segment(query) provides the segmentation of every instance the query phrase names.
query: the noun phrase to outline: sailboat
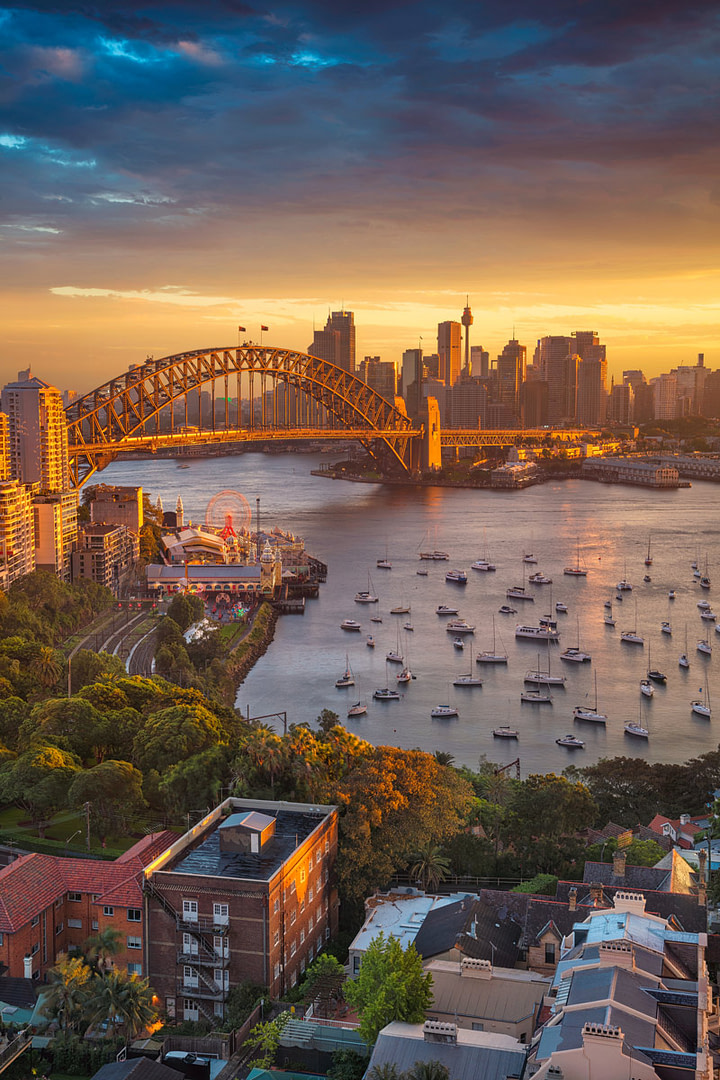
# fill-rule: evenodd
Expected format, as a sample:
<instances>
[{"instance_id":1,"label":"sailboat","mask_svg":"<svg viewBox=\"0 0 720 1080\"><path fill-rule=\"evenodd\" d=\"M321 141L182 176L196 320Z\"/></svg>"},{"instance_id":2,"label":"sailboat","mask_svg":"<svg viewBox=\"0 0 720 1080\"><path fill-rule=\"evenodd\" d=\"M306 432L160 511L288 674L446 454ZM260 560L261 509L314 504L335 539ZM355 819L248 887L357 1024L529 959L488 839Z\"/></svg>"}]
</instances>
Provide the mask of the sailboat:
<instances>
[{"instance_id":1,"label":"sailboat","mask_svg":"<svg viewBox=\"0 0 720 1080\"><path fill-rule=\"evenodd\" d=\"M632 591L633 587L631 583L628 581L627 576L626 564L625 563L623 573L623 578L617 583L616 587L618 592L627 591Z\"/></svg>"},{"instance_id":2,"label":"sailboat","mask_svg":"<svg viewBox=\"0 0 720 1080\"><path fill-rule=\"evenodd\" d=\"M579 615L577 621L577 646L567 648L561 655L560 659L571 662L591 662L591 655L580 649L579 636Z\"/></svg>"},{"instance_id":3,"label":"sailboat","mask_svg":"<svg viewBox=\"0 0 720 1080\"><path fill-rule=\"evenodd\" d=\"M699 700L695 700L691 702L691 711L696 714L705 718L710 719L711 715L710 697L709 690L709 684L706 680L703 699ZM702 686L698 692L703 692Z\"/></svg>"},{"instance_id":4,"label":"sailboat","mask_svg":"<svg viewBox=\"0 0 720 1080\"><path fill-rule=\"evenodd\" d=\"M563 568L563 573L568 576L587 576L588 571L581 565L580 556L580 541L578 536L577 543L577 548L575 564L576 565Z\"/></svg>"},{"instance_id":5,"label":"sailboat","mask_svg":"<svg viewBox=\"0 0 720 1080\"><path fill-rule=\"evenodd\" d=\"M525 560L523 560L523 581L522 586L512 586L506 590L506 598L534 602L535 598L533 595L526 591L525 584Z\"/></svg>"},{"instance_id":6,"label":"sailboat","mask_svg":"<svg viewBox=\"0 0 720 1080\"><path fill-rule=\"evenodd\" d=\"M378 596L374 594L371 579L368 571L368 586L367 590L358 591L354 598L356 603L367 604L378 603Z\"/></svg>"},{"instance_id":7,"label":"sailboat","mask_svg":"<svg viewBox=\"0 0 720 1080\"><path fill-rule=\"evenodd\" d=\"M453 681L453 685L463 687L482 686L483 681L480 677L473 674L472 663L473 659L472 646L472 641L470 644L470 669L469 673L463 674L456 677Z\"/></svg>"},{"instance_id":8,"label":"sailboat","mask_svg":"<svg viewBox=\"0 0 720 1080\"><path fill-rule=\"evenodd\" d=\"M654 694L654 688L652 683L649 678L643 678L640 682L640 686L641 694L646 697L652 697Z\"/></svg>"},{"instance_id":9,"label":"sailboat","mask_svg":"<svg viewBox=\"0 0 720 1080\"><path fill-rule=\"evenodd\" d=\"M615 627L616 621L613 615L612 606L612 602L609 601L605 603L604 625L612 627Z\"/></svg>"},{"instance_id":10,"label":"sailboat","mask_svg":"<svg viewBox=\"0 0 720 1080\"><path fill-rule=\"evenodd\" d=\"M346 665L344 673L335 682L335 687L340 688L354 686L355 682L352 670L349 664L348 656L346 653Z\"/></svg>"},{"instance_id":11,"label":"sailboat","mask_svg":"<svg viewBox=\"0 0 720 1080\"><path fill-rule=\"evenodd\" d=\"M392 562L388 558L388 554L387 543L385 546L385 557L376 561L376 568L381 569L392 570Z\"/></svg>"},{"instance_id":12,"label":"sailboat","mask_svg":"<svg viewBox=\"0 0 720 1080\"><path fill-rule=\"evenodd\" d=\"M496 648L496 634L495 619L493 614L492 622L493 628L493 642L491 650L481 652L476 658L476 664L495 663L502 663L507 664L508 660L508 655L504 652L498 652Z\"/></svg>"},{"instance_id":13,"label":"sailboat","mask_svg":"<svg viewBox=\"0 0 720 1080\"><path fill-rule=\"evenodd\" d=\"M707 634L706 637L698 641L696 646L696 650L706 655L711 655L712 651L712 646L708 639Z\"/></svg>"},{"instance_id":14,"label":"sailboat","mask_svg":"<svg viewBox=\"0 0 720 1080\"><path fill-rule=\"evenodd\" d=\"M647 554L644 561L646 566L651 566L653 561L651 555L651 539L649 534L648 539Z\"/></svg>"},{"instance_id":15,"label":"sailboat","mask_svg":"<svg viewBox=\"0 0 720 1080\"><path fill-rule=\"evenodd\" d=\"M623 631L620 636L620 641L626 643L644 645L644 639L637 631L637 600L635 606L635 628L627 631Z\"/></svg>"},{"instance_id":16,"label":"sailboat","mask_svg":"<svg viewBox=\"0 0 720 1080\"><path fill-rule=\"evenodd\" d=\"M537 704L547 703L552 704L553 699L548 690L534 689L535 690L522 689L520 695L521 702Z\"/></svg>"},{"instance_id":17,"label":"sailboat","mask_svg":"<svg viewBox=\"0 0 720 1080\"><path fill-rule=\"evenodd\" d=\"M680 655L679 660L679 666L686 669L689 668L690 664L689 659L687 653L687 624L685 624L685 639L684 652Z\"/></svg>"},{"instance_id":18,"label":"sailboat","mask_svg":"<svg viewBox=\"0 0 720 1080\"><path fill-rule=\"evenodd\" d=\"M488 554L486 538L486 532L484 529L483 536L484 546L483 557L477 560L471 564L471 568L483 572L489 572L496 571L496 567L488 558Z\"/></svg>"},{"instance_id":19,"label":"sailboat","mask_svg":"<svg viewBox=\"0 0 720 1080\"><path fill-rule=\"evenodd\" d=\"M598 710L597 675L595 671L594 687L595 691L594 703L592 709L585 706L576 706L573 711L573 715L574 719L592 722L601 724L605 724L607 720L606 714L602 714Z\"/></svg>"},{"instance_id":20,"label":"sailboat","mask_svg":"<svg viewBox=\"0 0 720 1080\"><path fill-rule=\"evenodd\" d=\"M367 713L367 705L364 701L360 700L349 707L347 714L348 718L364 715Z\"/></svg>"},{"instance_id":21,"label":"sailboat","mask_svg":"<svg viewBox=\"0 0 720 1080\"><path fill-rule=\"evenodd\" d=\"M657 669L650 668L650 646L648 643L648 664L647 677L652 681L658 683L665 684L667 680L666 675Z\"/></svg>"},{"instance_id":22,"label":"sailboat","mask_svg":"<svg viewBox=\"0 0 720 1080\"><path fill-rule=\"evenodd\" d=\"M540 669L540 659L538 654L538 664L537 669L527 671L524 677L524 682L548 685L565 685L566 679L565 675L552 675L550 669L550 643L548 640L548 665L547 670Z\"/></svg>"},{"instance_id":23,"label":"sailboat","mask_svg":"<svg viewBox=\"0 0 720 1080\"><path fill-rule=\"evenodd\" d=\"M624 729L626 734L640 738L647 739L649 738L649 729L642 724L642 700L641 698L639 716L638 722L625 722Z\"/></svg>"}]
</instances>

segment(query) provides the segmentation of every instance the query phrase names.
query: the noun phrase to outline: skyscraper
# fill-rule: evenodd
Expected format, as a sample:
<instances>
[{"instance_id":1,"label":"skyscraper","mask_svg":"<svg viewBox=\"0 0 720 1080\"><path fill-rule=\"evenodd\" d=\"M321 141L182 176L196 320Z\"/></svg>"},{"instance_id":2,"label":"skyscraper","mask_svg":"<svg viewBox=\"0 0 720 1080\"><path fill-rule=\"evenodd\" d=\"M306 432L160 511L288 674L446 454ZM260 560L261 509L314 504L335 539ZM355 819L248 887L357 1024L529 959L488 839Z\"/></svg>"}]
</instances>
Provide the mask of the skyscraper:
<instances>
[{"instance_id":1,"label":"skyscraper","mask_svg":"<svg viewBox=\"0 0 720 1080\"><path fill-rule=\"evenodd\" d=\"M319 359L324 360L355 375L355 361L356 339L353 311L343 311L333 312L329 315L324 329L315 331L313 342L308 346L307 353Z\"/></svg>"},{"instance_id":2,"label":"skyscraper","mask_svg":"<svg viewBox=\"0 0 720 1080\"><path fill-rule=\"evenodd\" d=\"M379 356L365 357L359 366L358 375L365 383L390 402L394 403L397 387L397 377L395 364L389 361L383 362Z\"/></svg>"},{"instance_id":3,"label":"skyscraper","mask_svg":"<svg viewBox=\"0 0 720 1080\"><path fill-rule=\"evenodd\" d=\"M520 415L520 395L521 387L525 379L526 357L526 347L513 338L504 346L502 353L498 355L496 367L497 381L497 402L510 407L516 417Z\"/></svg>"},{"instance_id":4,"label":"skyscraper","mask_svg":"<svg viewBox=\"0 0 720 1080\"><path fill-rule=\"evenodd\" d=\"M10 472L13 478L25 484L38 484L40 492L44 494L69 490L68 436L66 419L61 396L58 390L36 377L30 376L4 386L0 400L2 410L8 417Z\"/></svg>"},{"instance_id":5,"label":"skyscraper","mask_svg":"<svg viewBox=\"0 0 720 1080\"><path fill-rule=\"evenodd\" d=\"M489 352L480 345L478 346L471 346L470 351L470 360L471 372L474 377L479 377L486 378L489 374Z\"/></svg>"},{"instance_id":6,"label":"skyscraper","mask_svg":"<svg viewBox=\"0 0 720 1080\"><path fill-rule=\"evenodd\" d=\"M552 335L539 339L534 356L534 365L539 368L541 379L548 383L548 422L551 423L575 418L576 412L577 374L578 357L576 351L575 339L569 336Z\"/></svg>"},{"instance_id":7,"label":"skyscraper","mask_svg":"<svg viewBox=\"0 0 720 1080\"><path fill-rule=\"evenodd\" d=\"M438 346L439 368L438 374L440 379L447 387L451 387L459 379L461 368L461 326L460 322L446 321L438 325Z\"/></svg>"}]
</instances>

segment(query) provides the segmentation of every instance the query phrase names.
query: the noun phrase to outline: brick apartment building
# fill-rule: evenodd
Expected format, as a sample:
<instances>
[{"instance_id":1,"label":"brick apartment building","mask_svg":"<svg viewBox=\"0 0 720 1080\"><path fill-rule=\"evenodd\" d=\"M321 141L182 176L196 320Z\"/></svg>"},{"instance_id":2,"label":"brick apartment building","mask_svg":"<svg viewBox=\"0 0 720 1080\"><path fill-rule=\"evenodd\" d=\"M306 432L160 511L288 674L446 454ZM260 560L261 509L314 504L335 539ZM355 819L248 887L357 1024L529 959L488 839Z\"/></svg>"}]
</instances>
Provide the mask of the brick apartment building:
<instances>
[{"instance_id":1,"label":"brick apartment building","mask_svg":"<svg viewBox=\"0 0 720 1080\"><path fill-rule=\"evenodd\" d=\"M145 869L146 967L152 985L170 1016L193 1020L223 1016L229 989L246 979L267 986L274 999L296 984L307 966L337 929L338 904L335 880L339 808L309 804L231 799L221 804Z\"/></svg>"},{"instance_id":2,"label":"brick apartment building","mask_svg":"<svg viewBox=\"0 0 720 1080\"><path fill-rule=\"evenodd\" d=\"M43 980L60 955L73 948L80 948L87 939L111 926L120 932L122 948L113 959L116 966L144 975L143 868L170 844L178 834L162 831L144 838L113 862L71 858L35 853L24 855L0 870L0 973L10 977Z\"/></svg>"}]
</instances>

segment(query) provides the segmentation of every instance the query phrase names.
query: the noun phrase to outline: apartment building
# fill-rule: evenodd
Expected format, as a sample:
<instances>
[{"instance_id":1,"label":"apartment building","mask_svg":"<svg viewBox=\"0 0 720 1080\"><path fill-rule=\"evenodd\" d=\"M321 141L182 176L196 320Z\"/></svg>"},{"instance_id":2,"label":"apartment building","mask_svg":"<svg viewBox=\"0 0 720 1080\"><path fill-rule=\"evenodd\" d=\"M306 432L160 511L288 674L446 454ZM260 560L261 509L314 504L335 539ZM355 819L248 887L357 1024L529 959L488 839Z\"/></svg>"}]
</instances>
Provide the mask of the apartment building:
<instances>
[{"instance_id":1,"label":"apartment building","mask_svg":"<svg viewBox=\"0 0 720 1080\"><path fill-rule=\"evenodd\" d=\"M275 999L297 984L305 968L337 931L338 905L335 878L339 808L334 806L236 799L230 797L149 865L145 871L148 975L169 1016L192 1020L223 1017L229 989L246 979L267 986Z\"/></svg>"}]
</instances>

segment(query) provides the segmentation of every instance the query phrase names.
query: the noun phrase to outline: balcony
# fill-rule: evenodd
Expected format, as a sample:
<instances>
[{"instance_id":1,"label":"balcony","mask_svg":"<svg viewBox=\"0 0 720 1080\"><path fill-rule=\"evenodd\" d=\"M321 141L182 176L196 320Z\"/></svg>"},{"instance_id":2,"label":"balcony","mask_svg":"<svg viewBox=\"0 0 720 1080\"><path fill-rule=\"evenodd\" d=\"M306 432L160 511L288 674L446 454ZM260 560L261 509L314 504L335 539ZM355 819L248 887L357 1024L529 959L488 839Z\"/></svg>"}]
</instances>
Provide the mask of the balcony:
<instances>
[{"instance_id":1,"label":"balcony","mask_svg":"<svg viewBox=\"0 0 720 1080\"><path fill-rule=\"evenodd\" d=\"M229 953L223 957L214 952L211 953L205 950L201 950L197 952L189 952L186 950L178 950L176 962L180 964L194 966L203 966L223 969L229 966L230 960Z\"/></svg>"}]
</instances>

